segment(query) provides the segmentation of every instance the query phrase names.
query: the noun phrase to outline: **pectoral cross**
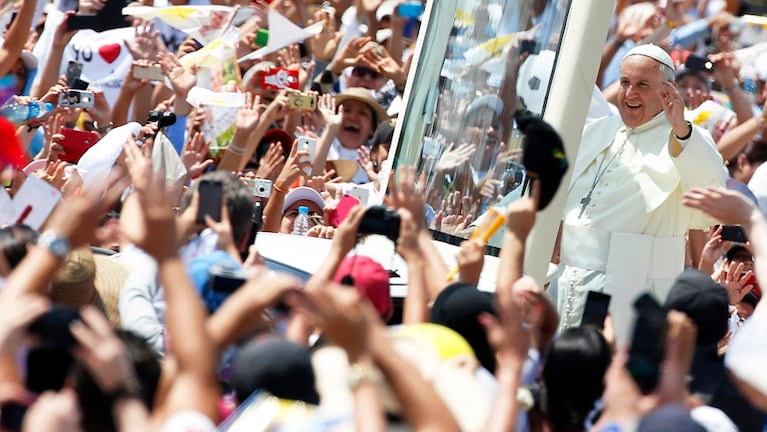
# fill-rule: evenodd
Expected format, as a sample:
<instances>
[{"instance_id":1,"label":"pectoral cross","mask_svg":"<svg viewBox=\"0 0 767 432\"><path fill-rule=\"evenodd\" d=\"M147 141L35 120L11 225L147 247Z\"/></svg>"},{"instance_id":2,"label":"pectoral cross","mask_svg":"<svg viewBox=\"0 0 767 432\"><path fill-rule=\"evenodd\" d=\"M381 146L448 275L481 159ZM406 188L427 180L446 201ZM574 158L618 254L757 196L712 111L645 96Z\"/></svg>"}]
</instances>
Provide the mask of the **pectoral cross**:
<instances>
[{"instance_id":1,"label":"pectoral cross","mask_svg":"<svg viewBox=\"0 0 767 432\"><path fill-rule=\"evenodd\" d=\"M580 200L581 205L581 209L578 217L580 218L584 214L585 210L590 203L593 190L594 189L590 190L588 194Z\"/></svg>"}]
</instances>

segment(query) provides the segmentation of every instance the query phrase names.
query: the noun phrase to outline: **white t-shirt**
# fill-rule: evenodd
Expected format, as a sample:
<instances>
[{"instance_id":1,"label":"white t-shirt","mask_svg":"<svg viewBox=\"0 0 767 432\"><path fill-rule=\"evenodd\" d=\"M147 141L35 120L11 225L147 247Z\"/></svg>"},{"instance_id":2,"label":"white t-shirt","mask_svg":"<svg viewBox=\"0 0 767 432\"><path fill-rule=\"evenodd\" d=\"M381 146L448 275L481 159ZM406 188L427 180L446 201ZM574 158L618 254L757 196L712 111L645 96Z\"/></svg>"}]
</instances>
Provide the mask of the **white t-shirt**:
<instances>
[{"instance_id":1,"label":"white t-shirt","mask_svg":"<svg viewBox=\"0 0 767 432\"><path fill-rule=\"evenodd\" d=\"M340 142L335 138L328 152L327 160L352 160L356 161L358 156L356 148L355 150L348 149L342 146ZM363 168L359 165L356 174L352 177L351 182L358 184L367 183L369 179Z\"/></svg>"}]
</instances>

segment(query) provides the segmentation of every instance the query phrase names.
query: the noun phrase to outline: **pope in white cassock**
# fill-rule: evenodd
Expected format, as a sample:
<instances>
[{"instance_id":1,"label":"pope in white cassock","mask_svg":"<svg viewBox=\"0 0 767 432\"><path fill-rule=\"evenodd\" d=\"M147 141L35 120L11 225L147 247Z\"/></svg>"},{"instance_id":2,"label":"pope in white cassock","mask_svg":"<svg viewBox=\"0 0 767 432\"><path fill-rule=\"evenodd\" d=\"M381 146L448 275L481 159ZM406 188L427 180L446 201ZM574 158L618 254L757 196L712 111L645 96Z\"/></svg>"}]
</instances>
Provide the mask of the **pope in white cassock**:
<instances>
[{"instance_id":1,"label":"pope in white cassock","mask_svg":"<svg viewBox=\"0 0 767 432\"><path fill-rule=\"evenodd\" d=\"M619 341L625 340L632 315L631 305L640 292L651 291L662 303L676 276L683 270L685 255L685 231L692 229L706 229L716 222L704 213L682 206L682 193L693 187L724 186L723 161L709 133L683 119L684 102L674 86L674 62L662 48L651 44L636 46L626 54L621 65L618 105L620 116L607 117L588 125L584 130L580 148L573 169L565 207L560 248L561 269L549 290L558 307L562 328L580 325L588 290L611 294L610 311Z\"/></svg>"}]
</instances>

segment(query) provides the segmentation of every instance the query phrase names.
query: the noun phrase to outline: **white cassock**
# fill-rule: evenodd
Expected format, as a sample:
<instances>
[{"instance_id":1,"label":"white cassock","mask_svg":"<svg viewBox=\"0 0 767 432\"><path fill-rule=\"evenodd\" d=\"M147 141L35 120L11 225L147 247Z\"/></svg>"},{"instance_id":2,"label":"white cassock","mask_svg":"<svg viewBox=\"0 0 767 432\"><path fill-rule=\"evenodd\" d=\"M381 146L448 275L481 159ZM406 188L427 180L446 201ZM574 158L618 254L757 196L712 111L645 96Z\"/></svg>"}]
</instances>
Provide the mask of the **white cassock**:
<instances>
[{"instance_id":1,"label":"white cassock","mask_svg":"<svg viewBox=\"0 0 767 432\"><path fill-rule=\"evenodd\" d=\"M586 126L578 155L573 170L565 209L560 250L561 263L559 277L553 281L549 290L559 310L561 328L580 325L588 290L611 294L610 311L619 341L625 341L632 315L631 303L640 292L650 291L663 303L674 279L683 270L685 254L685 232L690 229L706 229L716 222L701 212L681 205L682 194L693 187L724 186L723 161L709 133L695 125L690 139L682 141L675 138L665 114L661 113L646 123L636 128L627 128L618 116L604 118Z\"/></svg>"}]
</instances>

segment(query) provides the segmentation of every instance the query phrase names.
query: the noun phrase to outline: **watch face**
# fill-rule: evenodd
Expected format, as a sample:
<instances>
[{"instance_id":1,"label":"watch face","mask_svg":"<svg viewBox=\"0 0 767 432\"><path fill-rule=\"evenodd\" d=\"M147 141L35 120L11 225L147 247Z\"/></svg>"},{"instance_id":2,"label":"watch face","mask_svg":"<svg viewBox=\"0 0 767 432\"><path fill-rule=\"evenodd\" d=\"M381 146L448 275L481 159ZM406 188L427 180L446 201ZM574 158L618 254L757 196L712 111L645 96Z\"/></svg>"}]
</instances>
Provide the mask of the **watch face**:
<instances>
[{"instance_id":1,"label":"watch face","mask_svg":"<svg viewBox=\"0 0 767 432\"><path fill-rule=\"evenodd\" d=\"M63 257L67 255L69 251L69 246L66 240L61 238L56 238L51 242L49 246L49 250L55 255L59 257Z\"/></svg>"}]
</instances>

